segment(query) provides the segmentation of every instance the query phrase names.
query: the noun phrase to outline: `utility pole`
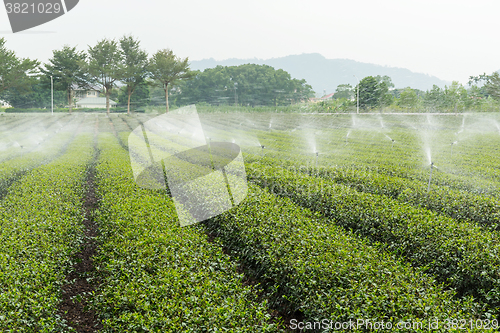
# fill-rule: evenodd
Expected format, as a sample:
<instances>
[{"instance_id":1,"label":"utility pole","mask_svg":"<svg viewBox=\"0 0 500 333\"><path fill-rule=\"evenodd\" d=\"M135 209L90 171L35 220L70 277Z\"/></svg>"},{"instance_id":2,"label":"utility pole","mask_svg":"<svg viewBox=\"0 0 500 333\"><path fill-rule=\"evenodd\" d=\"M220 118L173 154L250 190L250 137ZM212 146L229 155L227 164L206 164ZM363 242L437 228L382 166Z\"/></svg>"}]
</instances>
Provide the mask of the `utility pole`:
<instances>
[{"instance_id":1,"label":"utility pole","mask_svg":"<svg viewBox=\"0 0 500 333\"><path fill-rule=\"evenodd\" d=\"M237 108L238 104L237 98L237 94L236 91L238 83L236 82L234 82L234 86L235 98L235 108Z\"/></svg>"},{"instance_id":2,"label":"utility pole","mask_svg":"<svg viewBox=\"0 0 500 333\"><path fill-rule=\"evenodd\" d=\"M357 91L357 114L359 114L359 88L360 82L358 78L357 79L356 75L353 76L358 80Z\"/></svg>"},{"instance_id":3,"label":"utility pole","mask_svg":"<svg viewBox=\"0 0 500 333\"><path fill-rule=\"evenodd\" d=\"M53 77L51 74L50 78L51 76L51 113L53 116L53 104L54 106L53 97Z\"/></svg>"}]
</instances>

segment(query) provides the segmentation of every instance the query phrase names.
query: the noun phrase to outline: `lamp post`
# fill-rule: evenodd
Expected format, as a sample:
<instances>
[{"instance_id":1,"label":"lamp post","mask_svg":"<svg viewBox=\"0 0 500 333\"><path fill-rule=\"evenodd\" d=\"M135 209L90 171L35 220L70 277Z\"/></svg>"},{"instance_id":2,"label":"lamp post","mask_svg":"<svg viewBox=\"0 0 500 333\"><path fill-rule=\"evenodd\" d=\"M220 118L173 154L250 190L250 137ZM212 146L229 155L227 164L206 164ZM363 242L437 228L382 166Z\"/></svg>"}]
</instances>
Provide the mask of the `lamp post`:
<instances>
[{"instance_id":1,"label":"lamp post","mask_svg":"<svg viewBox=\"0 0 500 333\"><path fill-rule=\"evenodd\" d=\"M358 78L355 76L357 75L353 75L357 80L358 81L357 90L357 114L359 114L359 88L360 82Z\"/></svg>"},{"instance_id":2,"label":"lamp post","mask_svg":"<svg viewBox=\"0 0 500 333\"><path fill-rule=\"evenodd\" d=\"M51 115L53 115L53 103L54 105L53 100L53 77L51 74L50 78L51 76Z\"/></svg>"},{"instance_id":3,"label":"lamp post","mask_svg":"<svg viewBox=\"0 0 500 333\"><path fill-rule=\"evenodd\" d=\"M234 86L235 98L235 108L237 108L237 95L236 91L238 83L236 82L234 82Z\"/></svg>"}]
</instances>

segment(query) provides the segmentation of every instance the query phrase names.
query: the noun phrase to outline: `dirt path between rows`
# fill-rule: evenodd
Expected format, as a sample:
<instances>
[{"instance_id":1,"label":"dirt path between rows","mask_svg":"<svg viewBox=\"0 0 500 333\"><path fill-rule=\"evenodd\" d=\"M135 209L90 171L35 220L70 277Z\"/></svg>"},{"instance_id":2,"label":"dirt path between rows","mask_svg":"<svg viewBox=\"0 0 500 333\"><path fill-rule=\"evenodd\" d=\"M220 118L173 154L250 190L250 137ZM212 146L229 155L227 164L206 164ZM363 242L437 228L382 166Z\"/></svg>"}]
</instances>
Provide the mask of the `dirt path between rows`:
<instances>
[{"instance_id":1,"label":"dirt path between rows","mask_svg":"<svg viewBox=\"0 0 500 333\"><path fill-rule=\"evenodd\" d=\"M95 163L98 157L98 151L96 146L94 160L89 168L86 181L86 185L87 191L85 195L83 204L84 214L84 238L82 246L80 250L75 256L74 260L75 264L66 278L66 282L62 288L62 301L59 307L59 314L66 320L67 324L79 333L97 332L102 329L102 325L94 311L87 309L87 299L97 287L98 281L94 280L95 275L95 270L93 258L97 253L97 245L96 238L99 232L98 226L94 218L94 214L98 207L98 198L96 193L95 176ZM96 121L96 136L97 134L98 125ZM95 138L95 146L97 143L97 135Z\"/></svg>"}]
</instances>

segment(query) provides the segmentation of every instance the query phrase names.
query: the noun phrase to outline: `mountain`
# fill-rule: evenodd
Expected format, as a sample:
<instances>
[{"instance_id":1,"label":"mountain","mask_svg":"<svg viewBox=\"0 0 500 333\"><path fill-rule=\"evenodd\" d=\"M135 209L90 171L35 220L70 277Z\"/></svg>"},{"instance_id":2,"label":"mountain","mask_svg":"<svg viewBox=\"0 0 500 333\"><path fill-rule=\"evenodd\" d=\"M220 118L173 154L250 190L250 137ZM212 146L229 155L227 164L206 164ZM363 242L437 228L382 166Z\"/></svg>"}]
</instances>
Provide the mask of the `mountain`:
<instances>
[{"instance_id":1,"label":"mountain","mask_svg":"<svg viewBox=\"0 0 500 333\"><path fill-rule=\"evenodd\" d=\"M325 90L327 94L334 92L336 88L339 84L345 84L349 83L353 86L357 85L357 80L354 75L361 79L366 76L387 75L391 78L396 88L403 88L407 87L416 88L422 90L430 90L434 84L442 88L446 85L450 85L451 83L430 75L413 72L407 69L401 68L383 66L346 59L327 59L323 56L317 53L309 54L293 55L265 60L261 59L230 59L219 61L214 60L213 58L195 61L190 61L191 69L198 70L203 70L207 68L212 68L218 65L227 66L234 66L251 63L260 65L264 64L289 72L292 78L304 79L312 86L314 91L319 95L323 95Z\"/></svg>"}]
</instances>

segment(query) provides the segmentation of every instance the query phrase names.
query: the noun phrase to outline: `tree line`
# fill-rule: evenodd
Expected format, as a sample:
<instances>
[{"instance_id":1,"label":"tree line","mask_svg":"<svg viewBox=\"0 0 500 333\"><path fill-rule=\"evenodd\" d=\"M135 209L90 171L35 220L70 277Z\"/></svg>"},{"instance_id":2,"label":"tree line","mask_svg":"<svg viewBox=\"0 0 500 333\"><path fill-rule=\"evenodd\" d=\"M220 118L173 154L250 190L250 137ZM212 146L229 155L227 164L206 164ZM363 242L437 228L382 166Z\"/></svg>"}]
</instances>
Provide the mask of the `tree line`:
<instances>
[{"instance_id":1,"label":"tree line","mask_svg":"<svg viewBox=\"0 0 500 333\"><path fill-rule=\"evenodd\" d=\"M109 114L111 98L118 100L120 104L127 105L127 113L131 112L131 105L165 105L165 111L169 111L169 96L178 106L203 102L212 105L270 106L274 107L290 105L309 100L314 94L311 86L304 80L292 78L288 72L265 65L248 64L237 66L219 66L201 71L194 71L189 68L188 58L180 58L169 49L162 49L150 56L141 48L139 40L131 36L124 36L118 40L105 38L84 51L77 51L76 47L65 46L59 50L55 50L47 63L42 64L37 60L17 57L14 52L5 48L5 39L0 37L0 98L14 106L39 107L50 101L51 76L54 84L54 102L59 105L66 105L71 113L75 88L86 89L97 87L106 98L106 107ZM359 93L359 107L364 110L387 108L410 111L415 111L424 109L438 112L470 110L478 111L500 107L500 75L496 71L490 75L471 76L467 88L455 81L449 86L442 88L435 86L426 92L413 88L395 89L390 76L368 76L361 79L357 85L343 84L338 86L333 96L333 101L322 101L322 106L329 111L349 111L356 107Z\"/></svg>"},{"instance_id":2,"label":"tree line","mask_svg":"<svg viewBox=\"0 0 500 333\"><path fill-rule=\"evenodd\" d=\"M24 94L36 92L51 85L51 78L56 91L65 91L68 106L71 113L73 102L73 93L75 88L88 89L96 85L100 87L106 98L106 110L110 113L110 95L120 81L127 96L127 109L130 114L131 96L139 86L147 84L162 87L165 93L166 109L168 113L168 92L172 85L181 80L190 78L192 75L188 65L188 58L183 59L178 57L169 49L160 50L150 57L140 46L140 42L132 36L124 36L118 40L112 39L103 39L93 46L89 46L88 51L77 51L75 47L65 46L60 50L54 50L53 55L46 64L41 65L37 60L21 59L15 56L14 52L5 48L5 38L0 38L0 96L9 102Z\"/></svg>"},{"instance_id":3,"label":"tree line","mask_svg":"<svg viewBox=\"0 0 500 333\"><path fill-rule=\"evenodd\" d=\"M169 49L163 49L150 56L140 46L140 42L132 36L124 36L118 40L105 38L85 51L77 51L76 47L65 46L59 50L54 50L52 56L47 63L43 64L36 60L18 58L14 53L5 47L5 38L0 38L0 98L14 105L34 107L50 98L51 77L55 91L54 98L56 104L66 104L72 112L75 88L90 89L97 86L106 98L106 110L110 113L110 100L112 96L128 106L126 111L130 114L132 102L140 100L143 104L164 104L158 101L158 92L162 90L167 113L169 110L169 95L173 97L175 102L183 105L204 102L214 105L226 104L247 105L284 105L302 101L313 96L312 88L303 80L292 79L289 73L281 69L277 70L269 66L248 64L240 66L222 67L200 71L193 71L189 68L188 57L183 59L177 56Z\"/></svg>"},{"instance_id":4,"label":"tree line","mask_svg":"<svg viewBox=\"0 0 500 333\"><path fill-rule=\"evenodd\" d=\"M184 104L189 104L203 102L213 105L219 105L230 104L250 106L269 106L288 105L307 100L314 95L312 88L304 79L292 79L289 73L281 69L276 69L267 65L246 64L238 66L219 66L202 71L196 71L192 80L182 82L178 89L177 98Z\"/></svg>"},{"instance_id":5,"label":"tree line","mask_svg":"<svg viewBox=\"0 0 500 333\"><path fill-rule=\"evenodd\" d=\"M439 112L460 112L466 110L480 111L500 108L500 76L497 71L489 75L484 74L477 76L471 76L466 87L454 80L451 85L440 88L435 84L431 90L424 91L407 87L403 89L395 89L390 76L366 76L354 87L349 84L342 84L337 87L331 102L323 102L324 107L339 111L343 108L351 110L357 106L359 88L359 108L365 110L388 108L401 111L414 111L423 110Z\"/></svg>"}]
</instances>

